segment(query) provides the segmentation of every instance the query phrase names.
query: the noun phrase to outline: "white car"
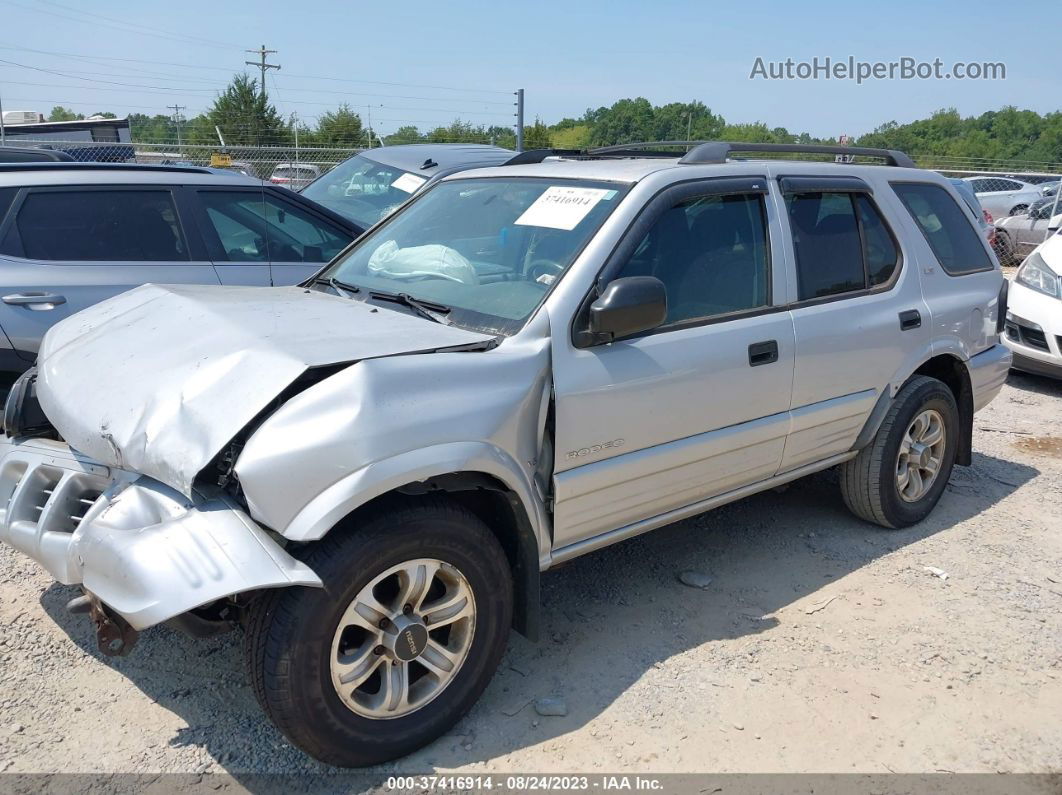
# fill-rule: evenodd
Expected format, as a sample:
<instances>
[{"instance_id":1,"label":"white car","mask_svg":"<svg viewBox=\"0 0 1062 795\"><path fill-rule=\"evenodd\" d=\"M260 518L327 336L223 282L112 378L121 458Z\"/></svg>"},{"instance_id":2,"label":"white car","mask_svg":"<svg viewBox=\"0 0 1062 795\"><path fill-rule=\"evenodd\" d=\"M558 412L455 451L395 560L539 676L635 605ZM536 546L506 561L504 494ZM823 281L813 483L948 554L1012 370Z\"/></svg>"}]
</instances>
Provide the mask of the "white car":
<instances>
[{"instance_id":1,"label":"white car","mask_svg":"<svg viewBox=\"0 0 1062 795\"><path fill-rule=\"evenodd\" d=\"M964 178L971 183L982 206L996 218L1017 214L1027 210L1032 203L1043 197L1040 186L1028 183L1014 178L998 176L978 176Z\"/></svg>"},{"instance_id":2,"label":"white car","mask_svg":"<svg viewBox=\"0 0 1062 795\"><path fill-rule=\"evenodd\" d=\"M1012 368L1026 372L1062 379L1062 275L1062 235L1055 234L1031 253L1018 270L1009 289L1008 309L1003 340L1013 353Z\"/></svg>"}]
</instances>

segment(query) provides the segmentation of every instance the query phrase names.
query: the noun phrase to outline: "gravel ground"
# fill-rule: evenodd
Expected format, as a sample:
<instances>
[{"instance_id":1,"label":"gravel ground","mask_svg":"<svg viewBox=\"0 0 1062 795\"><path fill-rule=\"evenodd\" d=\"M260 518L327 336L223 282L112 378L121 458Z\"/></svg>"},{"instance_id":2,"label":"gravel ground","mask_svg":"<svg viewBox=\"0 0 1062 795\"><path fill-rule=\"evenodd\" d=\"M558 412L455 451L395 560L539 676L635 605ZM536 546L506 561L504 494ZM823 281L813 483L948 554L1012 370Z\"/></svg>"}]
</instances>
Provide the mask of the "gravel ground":
<instances>
[{"instance_id":1,"label":"gravel ground","mask_svg":"<svg viewBox=\"0 0 1062 795\"><path fill-rule=\"evenodd\" d=\"M974 466L956 470L940 504L928 520L912 529L889 532L861 523L844 510L834 472L820 474L579 559L544 577L544 639L536 645L514 635L500 670L478 705L448 736L378 773L425 771L865 772L1062 771L1062 383L1014 374L998 399L975 419ZM33 563L5 547L0 550L0 772L141 772L320 773L325 769L289 746L260 713L243 672L239 634L196 642L162 628L149 631L129 658L109 659L97 653L87 619L64 612L75 590L53 584ZM567 716L540 717L533 702L548 696L564 700ZM678 580L684 570L710 576L707 588L688 587Z\"/></svg>"}]
</instances>

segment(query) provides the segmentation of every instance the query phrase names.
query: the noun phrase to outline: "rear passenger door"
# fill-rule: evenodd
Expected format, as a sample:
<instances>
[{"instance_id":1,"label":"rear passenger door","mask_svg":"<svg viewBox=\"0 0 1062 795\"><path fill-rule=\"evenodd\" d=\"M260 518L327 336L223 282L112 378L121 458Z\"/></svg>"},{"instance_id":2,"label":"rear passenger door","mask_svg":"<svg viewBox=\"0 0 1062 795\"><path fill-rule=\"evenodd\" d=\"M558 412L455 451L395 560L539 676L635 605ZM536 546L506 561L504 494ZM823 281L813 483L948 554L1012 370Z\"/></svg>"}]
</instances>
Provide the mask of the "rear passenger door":
<instances>
[{"instance_id":1,"label":"rear passenger door","mask_svg":"<svg viewBox=\"0 0 1062 795\"><path fill-rule=\"evenodd\" d=\"M200 225L222 284L269 286L297 284L310 277L351 242L352 234L297 202L284 198L274 189L201 188L196 190Z\"/></svg>"},{"instance_id":2,"label":"rear passenger door","mask_svg":"<svg viewBox=\"0 0 1062 795\"><path fill-rule=\"evenodd\" d=\"M795 294L791 296L796 349L791 409L792 422L781 466L783 472L850 450L876 402L889 387L904 363L925 347L931 319L921 294L918 273L914 267L904 267L902 252L881 205L866 182L854 177L781 177L782 199L793 242Z\"/></svg>"},{"instance_id":3,"label":"rear passenger door","mask_svg":"<svg viewBox=\"0 0 1062 795\"><path fill-rule=\"evenodd\" d=\"M42 335L57 321L104 299L145 283L188 283L219 284L212 265L204 259L200 241L186 229L178 212L173 188L164 186L139 185L135 186L70 186L21 189L5 218L0 218L0 322L22 359L34 361Z\"/></svg>"},{"instance_id":4,"label":"rear passenger door","mask_svg":"<svg viewBox=\"0 0 1062 795\"><path fill-rule=\"evenodd\" d=\"M577 317L572 336L555 327L552 333L556 424L554 547L569 546L617 528L666 513L774 475L781 459L786 434L793 363L793 333L789 313L775 299L780 276L785 293L779 235L767 234L778 225L767 199L767 179L755 177L705 180L673 186L654 198L631 228L598 279L601 290L616 277L653 276L664 282L669 307L665 324L651 331L604 345L580 340L586 317Z\"/></svg>"}]
</instances>

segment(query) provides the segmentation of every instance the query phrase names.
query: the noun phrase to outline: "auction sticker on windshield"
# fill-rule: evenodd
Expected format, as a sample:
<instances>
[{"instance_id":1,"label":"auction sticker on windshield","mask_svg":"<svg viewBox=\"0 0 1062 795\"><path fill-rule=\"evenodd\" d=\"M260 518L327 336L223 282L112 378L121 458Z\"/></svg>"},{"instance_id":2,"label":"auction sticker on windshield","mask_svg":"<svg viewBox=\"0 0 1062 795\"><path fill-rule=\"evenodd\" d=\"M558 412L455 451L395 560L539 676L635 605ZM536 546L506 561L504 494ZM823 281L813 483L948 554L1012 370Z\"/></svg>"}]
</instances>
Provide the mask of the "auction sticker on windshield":
<instances>
[{"instance_id":1,"label":"auction sticker on windshield","mask_svg":"<svg viewBox=\"0 0 1062 795\"><path fill-rule=\"evenodd\" d=\"M576 227L596 205L601 200L615 195L615 191L605 189L576 187L551 186L528 207L525 211L514 223L518 225L545 227L571 231Z\"/></svg>"},{"instance_id":2,"label":"auction sticker on windshield","mask_svg":"<svg viewBox=\"0 0 1062 795\"><path fill-rule=\"evenodd\" d=\"M427 181L426 179L410 173L404 173L391 183L391 187L398 189L404 192L412 194L418 189Z\"/></svg>"}]
</instances>

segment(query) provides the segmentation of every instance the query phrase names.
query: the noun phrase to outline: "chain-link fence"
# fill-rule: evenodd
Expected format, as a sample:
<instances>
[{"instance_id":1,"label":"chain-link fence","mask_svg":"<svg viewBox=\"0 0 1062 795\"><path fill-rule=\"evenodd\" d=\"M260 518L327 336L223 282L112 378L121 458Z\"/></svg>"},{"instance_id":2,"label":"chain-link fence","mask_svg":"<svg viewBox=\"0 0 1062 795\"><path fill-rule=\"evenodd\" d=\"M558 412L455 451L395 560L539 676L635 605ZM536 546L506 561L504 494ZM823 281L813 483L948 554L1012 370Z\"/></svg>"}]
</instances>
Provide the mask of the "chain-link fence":
<instances>
[{"instance_id":1,"label":"chain-link fence","mask_svg":"<svg viewBox=\"0 0 1062 795\"><path fill-rule=\"evenodd\" d=\"M300 147L290 146L229 146L225 147L204 145L140 143L95 143L83 141L37 140L26 137L11 138L7 142L8 146L29 147L43 147L65 152L78 161L121 163L172 164L222 167L236 170L256 178L275 180L298 187L307 183L362 150L351 148Z\"/></svg>"}]
</instances>

